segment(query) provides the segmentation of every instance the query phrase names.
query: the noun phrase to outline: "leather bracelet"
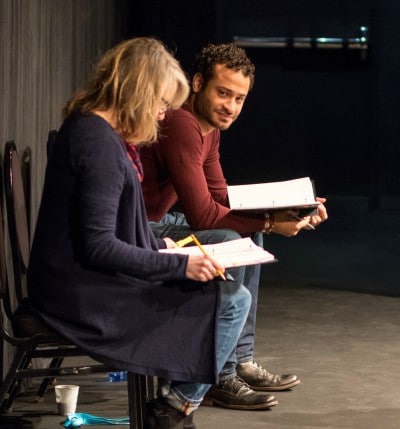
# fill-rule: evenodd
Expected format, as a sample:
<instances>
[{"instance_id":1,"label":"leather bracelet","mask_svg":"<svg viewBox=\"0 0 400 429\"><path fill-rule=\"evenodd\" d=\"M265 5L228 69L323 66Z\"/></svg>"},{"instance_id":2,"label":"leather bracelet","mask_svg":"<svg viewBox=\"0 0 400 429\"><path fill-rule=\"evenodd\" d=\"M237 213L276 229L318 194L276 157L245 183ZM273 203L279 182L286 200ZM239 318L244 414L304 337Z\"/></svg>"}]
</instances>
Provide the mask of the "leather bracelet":
<instances>
[{"instance_id":1,"label":"leather bracelet","mask_svg":"<svg viewBox=\"0 0 400 429\"><path fill-rule=\"evenodd\" d=\"M275 225L275 222L274 215L271 213L266 212L265 215L265 220L264 227L261 232L267 235L271 233Z\"/></svg>"}]
</instances>

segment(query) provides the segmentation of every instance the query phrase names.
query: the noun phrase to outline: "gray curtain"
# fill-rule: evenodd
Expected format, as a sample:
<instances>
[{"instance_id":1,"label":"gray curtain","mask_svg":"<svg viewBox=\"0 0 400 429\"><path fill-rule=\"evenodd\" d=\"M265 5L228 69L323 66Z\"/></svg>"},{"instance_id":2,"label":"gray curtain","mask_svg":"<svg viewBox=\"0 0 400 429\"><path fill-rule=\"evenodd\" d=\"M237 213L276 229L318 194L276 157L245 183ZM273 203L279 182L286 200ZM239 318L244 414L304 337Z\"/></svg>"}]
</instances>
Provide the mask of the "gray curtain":
<instances>
[{"instance_id":1,"label":"gray curtain","mask_svg":"<svg viewBox=\"0 0 400 429\"><path fill-rule=\"evenodd\" d=\"M85 80L94 62L101 53L131 33L130 28L131 13L134 8L132 0L0 0L0 153L3 157L4 143L8 140L14 140L20 153L28 146L31 148L31 181L30 224L33 231L40 199L46 162L46 143L48 130L59 127L61 108L77 86ZM7 368L12 350L6 347L3 353L3 369Z\"/></svg>"}]
</instances>

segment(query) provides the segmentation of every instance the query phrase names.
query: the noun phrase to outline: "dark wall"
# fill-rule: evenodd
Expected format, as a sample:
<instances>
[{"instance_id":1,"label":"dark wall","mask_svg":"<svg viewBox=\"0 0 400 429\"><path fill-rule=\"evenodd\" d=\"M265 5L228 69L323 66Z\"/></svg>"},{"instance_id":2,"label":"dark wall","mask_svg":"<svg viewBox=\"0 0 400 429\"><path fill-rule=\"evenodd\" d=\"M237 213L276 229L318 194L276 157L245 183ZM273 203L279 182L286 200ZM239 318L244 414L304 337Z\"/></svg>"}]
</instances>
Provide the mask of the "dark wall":
<instances>
[{"instance_id":1,"label":"dark wall","mask_svg":"<svg viewBox=\"0 0 400 429\"><path fill-rule=\"evenodd\" d=\"M297 1L293 0L271 1L208 0L195 6L182 1L163 2L156 0L145 3L146 19L135 17L135 34L155 34L177 49L177 56L185 67L189 66L191 57L200 46L210 41L232 41L234 36L273 37L358 37L360 25L368 26L370 47L365 59L361 58L360 51L316 49L290 49L246 48L256 65L256 84L237 123L222 135L222 157L227 179L232 183L277 180L306 175L314 177L320 195L360 195L368 198L371 207L376 208L398 200L400 196L400 181L395 162L400 155L398 118L399 106L399 60L398 50L400 34L397 25L400 19L400 3L395 0L382 2L378 0Z\"/></svg>"},{"instance_id":2,"label":"dark wall","mask_svg":"<svg viewBox=\"0 0 400 429\"><path fill-rule=\"evenodd\" d=\"M369 169L371 154L370 88L371 59L363 60L359 51L336 49L255 48L247 50L257 65L257 81L255 89L249 100L243 122L229 132L236 135L248 150L243 155L244 163L254 167L246 172L249 181L253 170L257 172L257 181L267 178L278 179L307 175L313 176L321 194L367 194L370 178ZM357 36L361 25L373 26L371 2L362 1L306 1L286 1L282 2L264 1L254 3L254 7L247 8L239 2L232 2L229 15L226 10L219 18L218 38L229 41L233 36L344 37ZM224 152L227 156L230 148L225 147ZM234 177L234 167L230 171Z\"/></svg>"},{"instance_id":3,"label":"dark wall","mask_svg":"<svg viewBox=\"0 0 400 429\"><path fill-rule=\"evenodd\" d=\"M204 0L201 2L192 2L181 0L172 0L167 2L163 0L150 0L148 1L143 1L139 4L135 3L132 24L132 36L141 36L145 35L158 37L174 51L181 62L182 66L186 68L190 66L192 55L206 43L215 41L215 34L217 11L217 5L215 0Z\"/></svg>"}]
</instances>

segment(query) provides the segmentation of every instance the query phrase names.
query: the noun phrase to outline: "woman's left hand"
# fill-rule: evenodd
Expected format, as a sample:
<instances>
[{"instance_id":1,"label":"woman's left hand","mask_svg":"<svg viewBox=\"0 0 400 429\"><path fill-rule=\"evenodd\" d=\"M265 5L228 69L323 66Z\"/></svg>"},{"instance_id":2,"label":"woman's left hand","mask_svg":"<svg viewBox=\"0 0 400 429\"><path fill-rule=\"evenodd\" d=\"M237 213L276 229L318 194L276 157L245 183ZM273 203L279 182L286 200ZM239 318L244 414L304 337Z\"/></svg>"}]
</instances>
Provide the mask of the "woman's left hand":
<instances>
[{"instance_id":1,"label":"woman's left hand","mask_svg":"<svg viewBox=\"0 0 400 429\"><path fill-rule=\"evenodd\" d=\"M163 239L166 245L166 248L169 249L178 247L175 241L174 241L170 238L168 237L167 237L163 238Z\"/></svg>"}]
</instances>

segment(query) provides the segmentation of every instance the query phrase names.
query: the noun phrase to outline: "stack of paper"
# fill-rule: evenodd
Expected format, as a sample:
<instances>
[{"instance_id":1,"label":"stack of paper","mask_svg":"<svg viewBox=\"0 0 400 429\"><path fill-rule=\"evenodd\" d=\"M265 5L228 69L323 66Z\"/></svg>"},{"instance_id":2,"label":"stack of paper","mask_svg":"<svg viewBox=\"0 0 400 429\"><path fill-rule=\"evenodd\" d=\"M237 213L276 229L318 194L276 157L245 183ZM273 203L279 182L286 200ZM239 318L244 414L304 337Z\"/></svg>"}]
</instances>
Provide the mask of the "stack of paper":
<instances>
[{"instance_id":1,"label":"stack of paper","mask_svg":"<svg viewBox=\"0 0 400 429\"><path fill-rule=\"evenodd\" d=\"M312 180L308 177L285 181L244 185L228 186L228 192L230 207L233 210L241 210L264 211L279 209L295 209L314 208L318 206L318 202L316 200L314 188Z\"/></svg>"},{"instance_id":2,"label":"stack of paper","mask_svg":"<svg viewBox=\"0 0 400 429\"><path fill-rule=\"evenodd\" d=\"M249 237L245 238L214 244L204 245L202 246L208 255L212 256L226 268L264 263L273 262L276 257L261 247L256 245ZM190 246L188 247L180 247L169 249L161 249L160 252L167 253L176 253L190 255L202 254L202 251L196 246Z\"/></svg>"}]
</instances>

